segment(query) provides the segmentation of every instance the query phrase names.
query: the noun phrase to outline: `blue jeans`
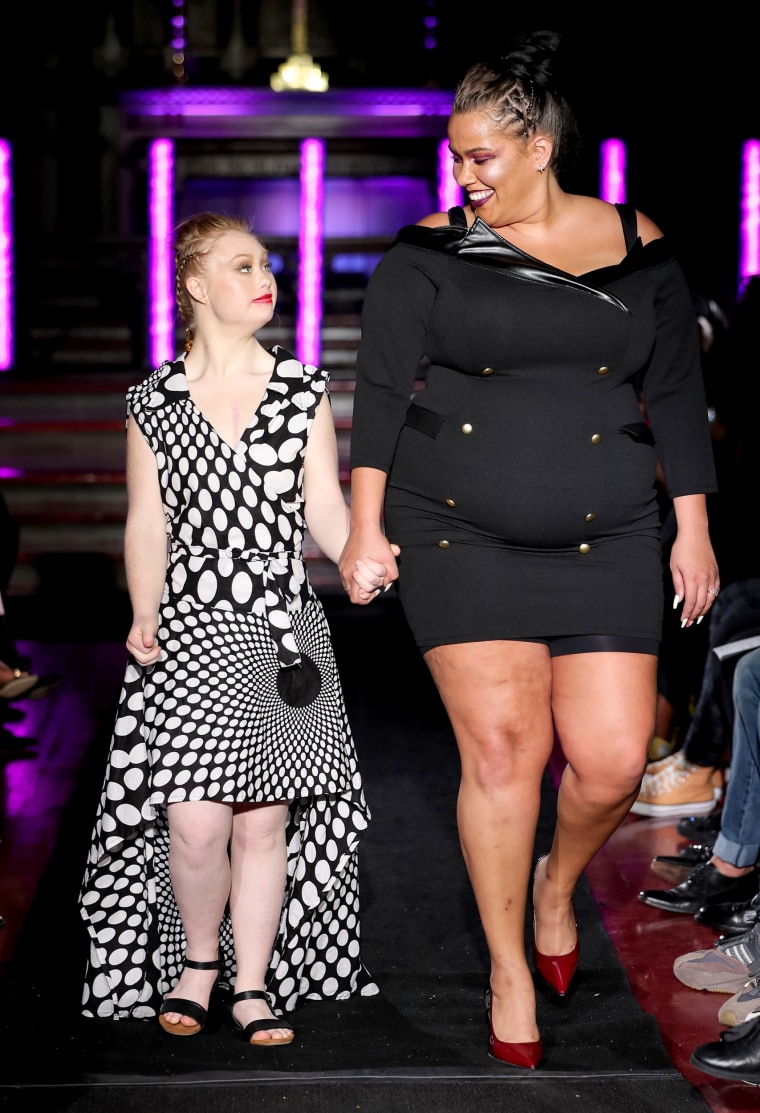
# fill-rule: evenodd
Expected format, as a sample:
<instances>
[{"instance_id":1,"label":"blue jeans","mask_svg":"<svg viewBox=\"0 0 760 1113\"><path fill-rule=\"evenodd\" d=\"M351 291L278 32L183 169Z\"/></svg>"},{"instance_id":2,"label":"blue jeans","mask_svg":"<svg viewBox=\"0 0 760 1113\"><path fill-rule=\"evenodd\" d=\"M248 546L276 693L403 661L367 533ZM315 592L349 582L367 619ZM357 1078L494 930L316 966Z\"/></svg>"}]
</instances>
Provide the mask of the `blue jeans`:
<instances>
[{"instance_id":1,"label":"blue jeans","mask_svg":"<svg viewBox=\"0 0 760 1113\"><path fill-rule=\"evenodd\" d=\"M713 845L713 854L731 864L740 867L755 865L760 855L760 649L753 649L740 657L735 668L732 685L734 713L729 776L722 815L720 832Z\"/></svg>"}]
</instances>

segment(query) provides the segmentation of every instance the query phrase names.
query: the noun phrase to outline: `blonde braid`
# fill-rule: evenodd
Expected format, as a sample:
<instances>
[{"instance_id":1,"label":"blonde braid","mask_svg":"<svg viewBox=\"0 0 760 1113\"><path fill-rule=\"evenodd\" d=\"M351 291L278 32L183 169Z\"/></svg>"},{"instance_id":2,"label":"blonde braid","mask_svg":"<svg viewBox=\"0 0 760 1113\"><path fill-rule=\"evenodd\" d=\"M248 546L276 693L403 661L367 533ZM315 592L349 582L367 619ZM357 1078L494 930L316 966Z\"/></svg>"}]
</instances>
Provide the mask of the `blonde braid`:
<instances>
[{"instance_id":1,"label":"blonde braid","mask_svg":"<svg viewBox=\"0 0 760 1113\"><path fill-rule=\"evenodd\" d=\"M203 274L204 258L212 248L215 241L223 234L230 231L252 233L251 223L244 218L229 214L210 212L202 212L184 220L175 227L175 296L179 320L184 325L186 336L185 351L191 351L195 328L195 308L193 300L187 290L186 279L194 274Z\"/></svg>"}]
</instances>

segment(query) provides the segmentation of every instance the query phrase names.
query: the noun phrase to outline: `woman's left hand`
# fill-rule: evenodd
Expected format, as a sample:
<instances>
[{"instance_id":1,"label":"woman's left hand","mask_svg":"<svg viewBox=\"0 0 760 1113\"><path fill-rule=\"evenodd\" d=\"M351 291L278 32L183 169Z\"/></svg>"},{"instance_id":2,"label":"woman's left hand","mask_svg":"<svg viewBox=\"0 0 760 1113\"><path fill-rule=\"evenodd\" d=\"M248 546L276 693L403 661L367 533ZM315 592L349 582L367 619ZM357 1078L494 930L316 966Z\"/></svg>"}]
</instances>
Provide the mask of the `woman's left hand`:
<instances>
[{"instance_id":1,"label":"woman's left hand","mask_svg":"<svg viewBox=\"0 0 760 1113\"><path fill-rule=\"evenodd\" d=\"M672 607L676 610L682 602L681 627L685 628L699 623L712 607L719 592L720 584L718 565L708 536L688 533L684 535L679 531L671 550L670 565L675 593Z\"/></svg>"}]
</instances>

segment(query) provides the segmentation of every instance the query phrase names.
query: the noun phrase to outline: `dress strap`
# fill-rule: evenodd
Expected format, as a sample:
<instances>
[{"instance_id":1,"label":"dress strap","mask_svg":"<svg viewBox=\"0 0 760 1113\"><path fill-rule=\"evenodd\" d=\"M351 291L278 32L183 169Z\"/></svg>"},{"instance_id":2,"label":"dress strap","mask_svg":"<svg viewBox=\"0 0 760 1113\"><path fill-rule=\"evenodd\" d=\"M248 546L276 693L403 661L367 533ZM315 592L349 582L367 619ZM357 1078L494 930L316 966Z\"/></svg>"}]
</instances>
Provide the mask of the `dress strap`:
<instances>
[{"instance_id":1,"label":"dress strap","mask_svg":"<svg viewBox=\"0 0 760 1113\"><path fill-rule=\"evenodd\" d=\"M626 248L629 253L638 238L637 220L636 213L634 206L627 202L625 203L616 203L615 206L619 214L623 228Z\"/></svg>"},{"instance_id":2,"label":"dress strap","mask_svg":"<svg viewBox=\"0 0 760 1113\"><path fill-rule=\"evenodd\" d=\"M449 221L451 226L467 229L467 222L464 210L461 206L454 206L448 210Z\"/></svg>"}]
</instances>

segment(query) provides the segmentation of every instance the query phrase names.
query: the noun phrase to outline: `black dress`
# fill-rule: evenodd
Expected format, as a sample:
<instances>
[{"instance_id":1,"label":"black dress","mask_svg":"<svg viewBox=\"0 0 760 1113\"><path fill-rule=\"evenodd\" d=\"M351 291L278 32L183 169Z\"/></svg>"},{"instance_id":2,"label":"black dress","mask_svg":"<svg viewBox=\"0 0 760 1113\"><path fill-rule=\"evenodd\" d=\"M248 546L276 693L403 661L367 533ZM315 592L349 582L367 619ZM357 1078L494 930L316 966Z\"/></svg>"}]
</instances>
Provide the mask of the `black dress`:
<instances>
[{"instance_id":1,"label":"black dress","mask_svg":"<svg viewBox=\"0 0 760 1113\"><path fill-rule=\"evenodd\" d=\"M695 314L684 274L662 238L644 246L631 228L634 211L620 205L629 250L620 264L575 277L524 254L478 219L468 230L462 209L451 209L448 227L406 226L370 278L364 307L353 418L351 466L386 470L385 530L401 548L398 585L403 609L419 647L478 640L606 635L659 641L662 620L663 582L655 467L660 457L670 497L716 490Z\"/></svg>"}]
</instances>

